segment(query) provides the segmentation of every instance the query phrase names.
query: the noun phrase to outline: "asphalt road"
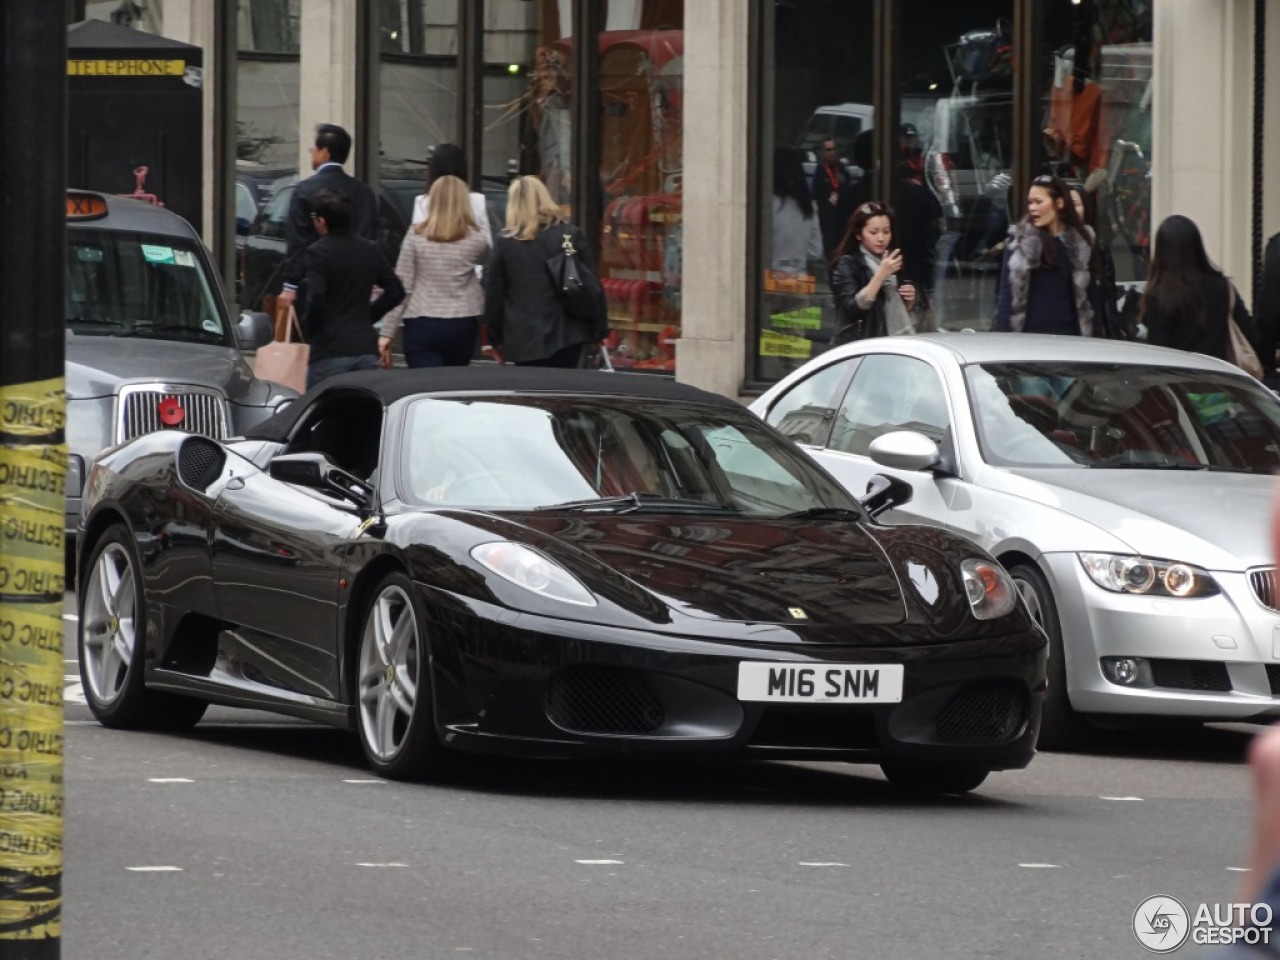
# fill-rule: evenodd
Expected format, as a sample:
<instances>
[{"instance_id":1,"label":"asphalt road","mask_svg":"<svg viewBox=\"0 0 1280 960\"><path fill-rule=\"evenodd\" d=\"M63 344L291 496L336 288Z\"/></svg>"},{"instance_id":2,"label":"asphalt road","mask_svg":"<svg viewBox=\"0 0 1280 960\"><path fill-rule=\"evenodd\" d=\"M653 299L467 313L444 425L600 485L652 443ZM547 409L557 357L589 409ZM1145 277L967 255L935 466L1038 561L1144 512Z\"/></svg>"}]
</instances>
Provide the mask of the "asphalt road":
<instances>
[{"instance_id":1,"label":"asphalt road","mask_svg":"<svg viewBox=\"0 0 1280 960\"><path fill-rule=\"evenodd\" d=\"M215 708L195 730L181 736L116 732L94 724L68 680L64 958L236 958L240 960L609 958L613 960L846 960L850 958L1149 957L1132 934L1133 910L1148 896L1167 893L1190 905L1230 901L1241 878L1250 819L1244 726L1175 733L1111 734L1092 754L1040 754L1026 771L995 774L969 798L905 801L871 767L780 763L573 764L475 760L440 784L399 784L370 777L352 734L303 723ZM68 622L68 675L74 679L74 622Z\"/></svg>"}]
</instances>

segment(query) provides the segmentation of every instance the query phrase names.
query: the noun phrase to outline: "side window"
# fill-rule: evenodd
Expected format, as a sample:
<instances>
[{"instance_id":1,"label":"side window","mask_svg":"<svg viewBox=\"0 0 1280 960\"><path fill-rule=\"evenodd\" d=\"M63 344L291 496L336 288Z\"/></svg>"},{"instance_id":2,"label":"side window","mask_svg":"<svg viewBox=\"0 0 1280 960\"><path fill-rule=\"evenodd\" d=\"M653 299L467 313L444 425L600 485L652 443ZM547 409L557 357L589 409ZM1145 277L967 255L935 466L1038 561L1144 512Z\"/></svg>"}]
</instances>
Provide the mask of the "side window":
<instances>
[{"instance_id":1,"label":"side window","mask_svg":"<svg viewBox=\"0 0 1280 960\"><path fill-rule=\"evenodd\" d=\"M950 424L944 387L934 369L923 361L909 357L882 354L865 357L854 377L837 413L829 445L829 449L866 456L872 440L887 432L904 429L919 431L939 443Z\"/></svg>"},{"instance_id":2,"label":"side window","mask_svg":"<svg viewBox=\"0 0 1280 960\"><path fill-rule=\"evenodd\" d=\"M297 428L284 449L286 453L322 453L335 465L362 479L369 479L378 466L382 425L382 408L380 402L367 394L343 394L335 395L316 405Z\"/></svg>"},{"instance_id":3,"label":"side window","mask_svg":"<svg viewBox=\"0 0 1280 960\"><path fill-rule=\"evenodd\" d=\"M775 402L766 415L766 422L797 443L822 444L830 425L838 388L845 377L857 362L856 358L827 366L798 383Z\"/></svg>"},{"instance_id":4,"label":"side window","mask_svg":"<svg viewBox=\"0 0 1280 960\"><path fill-rule=\"evenodd\" d=\"M255 232L264 237L285 239L285 225L294 189L291 185L281 189L270 200L255 226Z\"/></svg>"}]
</instances>

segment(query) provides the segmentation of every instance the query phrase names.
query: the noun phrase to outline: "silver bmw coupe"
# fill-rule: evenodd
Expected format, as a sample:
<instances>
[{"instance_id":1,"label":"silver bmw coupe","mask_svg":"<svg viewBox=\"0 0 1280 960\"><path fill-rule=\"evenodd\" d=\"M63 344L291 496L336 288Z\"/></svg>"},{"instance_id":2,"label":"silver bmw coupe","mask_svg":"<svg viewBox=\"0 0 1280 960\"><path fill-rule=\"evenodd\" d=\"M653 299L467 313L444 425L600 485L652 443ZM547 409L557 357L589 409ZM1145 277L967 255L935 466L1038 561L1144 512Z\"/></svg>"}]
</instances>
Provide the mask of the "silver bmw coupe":
<instances>
[{"instance_id":1,"label":"silver bmw coupe","mask_svg":"<svg viewBox=\"0 0 1280 960\"><path fill-rule=\"evenodd\" d=\"M1267 720L1280 716L1280 603L1268 524L1280 461L1280 400L1264 386L1225 362L1204 356L1127 342L995 333L953 333L861 341L823 353L753 402L750 409L788 435L857 496L877 473L900 479L913 487L912 500L883 515L886 522L933 522L971 537L1003 562L1050 641L1048 695L1039 745L1068 747L1089 732L1089 718L1179 717L1197 720Z\"/></svg>"}]
</instances>

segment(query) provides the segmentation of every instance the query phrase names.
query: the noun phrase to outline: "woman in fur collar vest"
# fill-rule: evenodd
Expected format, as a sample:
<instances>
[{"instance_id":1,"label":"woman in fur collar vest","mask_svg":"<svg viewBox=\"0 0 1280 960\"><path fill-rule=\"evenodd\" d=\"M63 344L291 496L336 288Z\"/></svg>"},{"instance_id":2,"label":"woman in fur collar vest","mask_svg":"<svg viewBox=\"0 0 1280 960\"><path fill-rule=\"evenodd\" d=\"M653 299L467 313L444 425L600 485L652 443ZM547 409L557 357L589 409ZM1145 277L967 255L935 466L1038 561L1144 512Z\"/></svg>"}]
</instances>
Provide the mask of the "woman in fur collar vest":
<instances>
[{"instance_id":1,"label":"woman in fur collar vest","mask_svg":"<svg viewBox=\"0 0 1280 960\"><path fill-rule=\"evenodd\" d=\"M859 205L851 216L845 233L832 259L831 287L838 314L838 325L831 342L833 346L864 338L916 333L914 319L915 287L899 280L898 274L904 265L900 249L892 248L893 234L893 210L885 204L872 201Z\"/></svg>"},{"instance_id":2,"label":"woman in fur collar vest","mask_svg":"<svg viewBox=\"0 0 1280 960\"><path fill-rule=\"evenodd\" d=\"M1045 175L1034 178L1027 197L1027 217L1010 228L1001 267L997 299L996 330L1003 331L1091 336L1093 332L1093 310L1090 300L1091 263L1094 239L1092 231L1080 221L1065 183L1057 177Z\"/></svg>"}]
</instances>

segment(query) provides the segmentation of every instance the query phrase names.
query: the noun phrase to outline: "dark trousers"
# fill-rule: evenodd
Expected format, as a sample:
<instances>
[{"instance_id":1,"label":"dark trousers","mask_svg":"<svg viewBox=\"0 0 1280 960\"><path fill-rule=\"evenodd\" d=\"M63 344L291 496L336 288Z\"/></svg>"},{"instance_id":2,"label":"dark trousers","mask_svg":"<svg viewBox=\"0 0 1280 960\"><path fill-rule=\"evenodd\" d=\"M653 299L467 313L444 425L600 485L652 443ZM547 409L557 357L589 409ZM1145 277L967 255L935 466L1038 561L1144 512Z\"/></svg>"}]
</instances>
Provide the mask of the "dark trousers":
<instances>
[{"instance_id":1,"label":"dark trousers","mask_svg":"<svg viewBox=\"0 0 1280 960\"><path fill-rule=\"evenodd\" d=\"M472 316L459 318L443 318L421 317L406 319L404 329L404 347L407 364L410 368L445 366L465 366L469 364L477 342L479 317Z\"/></svg>"},{"instance_id":2,"label":"dark trousers","mask_svg":"<svg viewBox=\"0 0 1280 960\"><path fill-rule=\"evenodd\" d=\"M543 359L518 362L514 365L525 366L567 368L582 368L586 344L579 343L571 345L560 350L548 357Z\"/></svg>"}]
</instances>

